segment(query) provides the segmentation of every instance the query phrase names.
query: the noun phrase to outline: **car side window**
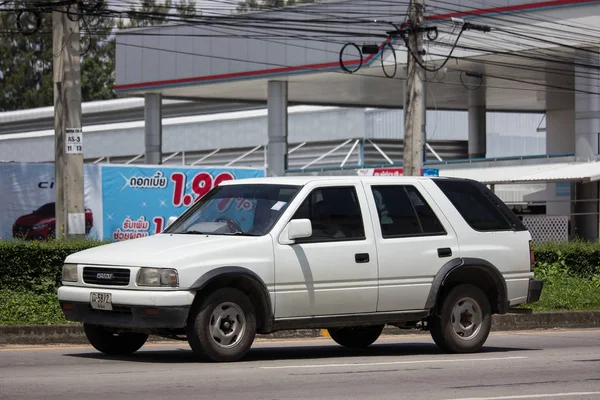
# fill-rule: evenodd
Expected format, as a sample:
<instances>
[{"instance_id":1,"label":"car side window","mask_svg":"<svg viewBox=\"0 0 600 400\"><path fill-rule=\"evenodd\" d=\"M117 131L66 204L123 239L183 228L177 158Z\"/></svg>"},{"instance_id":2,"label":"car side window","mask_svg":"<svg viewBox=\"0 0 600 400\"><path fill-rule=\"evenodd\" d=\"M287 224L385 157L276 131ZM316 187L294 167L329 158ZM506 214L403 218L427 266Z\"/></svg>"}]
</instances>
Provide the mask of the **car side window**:
<instances>
[{"instance_id":1,"label":"car side window","mask_svg":"<svg viewBox=\"0 0 600 400\"><path fill-rule=\"evenodd\" d=\"M443 235L446 233L441 223L423 197L415 187L407 185L387 185L383 186L373 186L372 191L376 205L380 223L381 230L383 238L392 238L409 236L432 235Z\"/></svg>"},{"instance_id":2,"label":"car side window","mask_svg":"<svg viewBox=\"0 0 600 400\"><path fill-rule=\"evenodd\" d=\"M459 212L468 224L474 229L480 231L494 231L511 230L512 228L510 224L502 214L502 207L495 205L474 185L469 182L449 181L444 181L440 180L435 182Z\"/></svg>"},{"instance_id":3,"label":"car side window","mask_svg":"<svg viewBox=\"0 0 600 400\"><path fill-rule=\"evenodd\" d=\"M310 219L313 232L311 237L306 239L302 239L302 242L313 242L355 240L365 239L365 235L362 215L358 198L356 191L354 187L329 187L316 189L306 198L294 215L293 219Z\"/></svg>"},{"instance_id":4,"label":"car side window","mask_svg":"<svg viewBox=\"0 0 600 400\"><path fill-rule=\"evenodd\" d=\"M407 186L405 187L410 198L413 206L421 224L423 234L444 234L446 233L444 228L432 209L427 203L418 190L413 186Z\"/></svg>"}]
</instances>

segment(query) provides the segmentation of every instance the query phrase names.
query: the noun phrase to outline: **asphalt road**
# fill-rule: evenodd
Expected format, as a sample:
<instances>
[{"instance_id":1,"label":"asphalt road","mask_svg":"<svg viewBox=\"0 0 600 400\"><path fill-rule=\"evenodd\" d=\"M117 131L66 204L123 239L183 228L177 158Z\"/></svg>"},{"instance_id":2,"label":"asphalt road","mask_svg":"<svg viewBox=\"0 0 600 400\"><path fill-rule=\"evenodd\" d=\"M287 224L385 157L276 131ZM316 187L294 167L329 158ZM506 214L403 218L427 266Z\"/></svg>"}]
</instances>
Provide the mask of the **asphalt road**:
<instances>
[{"instance_id":1,"label":"asphalt road","mask_svg":"<svg viewBox=\"0 0 600 400\"><path fill-rule=\"evenodd\" d=\"M264 400L303 399L535 399L600 399L600 330L565 330L561 331L503 333L492 333L483 352L469 355L449 355L440 352L428 335L382 337L371 347L362 351L348 351L326 338L300 340L257 342L244 361L224 364L198 362L185 342L174 344L148 344L132 356L124 358L109 358L86 346L60 347L0 347L0 399L74 399L78 400L97 399L222 399L235 400L258 399Z\"/></svg>"}]
</instances>

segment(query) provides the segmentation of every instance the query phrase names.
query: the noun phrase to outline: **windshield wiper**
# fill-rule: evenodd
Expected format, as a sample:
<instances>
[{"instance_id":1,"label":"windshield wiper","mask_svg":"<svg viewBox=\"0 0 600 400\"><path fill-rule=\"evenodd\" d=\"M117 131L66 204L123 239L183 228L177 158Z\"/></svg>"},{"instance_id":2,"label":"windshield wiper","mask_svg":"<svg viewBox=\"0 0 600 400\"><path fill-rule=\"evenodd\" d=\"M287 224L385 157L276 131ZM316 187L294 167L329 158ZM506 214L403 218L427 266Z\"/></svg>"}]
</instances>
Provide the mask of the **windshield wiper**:
<instances>
[{"instance_id":1,"label":"windshield wiper","mask_svg":"<svg viewBox=\"0 0 600 400\"><path fill-rule=\"evenodd\" d=\"M237 232L225 233L209 233L210 235L229 236L260 236L257 234L247 233L238 231Z\"/></svg>"},{"instance_id":2,"label":"windshield wiper","mask_svg":"<svg viewBox=\"0 0 600 400\"><path fill-rule=\"evenodd\" d=\"M259 236L261 235L248 233L240 232L226 233L206 232L194 230L189 230L191 231L177 232L172 232L172 234L190 234L205 235L226 236Z\"/></svg>"}]
</instances>

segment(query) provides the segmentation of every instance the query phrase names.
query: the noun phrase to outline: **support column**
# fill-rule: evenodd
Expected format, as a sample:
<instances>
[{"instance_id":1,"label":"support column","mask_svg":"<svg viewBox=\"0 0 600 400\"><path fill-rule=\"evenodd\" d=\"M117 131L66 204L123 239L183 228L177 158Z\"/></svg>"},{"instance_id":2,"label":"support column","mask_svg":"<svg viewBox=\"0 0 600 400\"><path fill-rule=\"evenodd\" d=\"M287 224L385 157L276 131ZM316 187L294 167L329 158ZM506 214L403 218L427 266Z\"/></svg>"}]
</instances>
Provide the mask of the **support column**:
<instances>
[{"instance_id":1,"label":"support column","mask_svg":"<svg viewBox=\"0 0 600 400\"><path fill-rule=\"evenodd\" d=\"M575 148L576 156L578 161L588 161L597 159L599 151L600 119L600 97L596 94L591 94L588 92L598 93L600 89L600 71L577 66L575 68L575 87L576 91L575 96L575 133L576 139ZM600 62L600 58L598 54L594 54L581 51L577 53L581 63L596 65Z\"/></svg>"},{"instance_id":2,"label":"support column","mask_svg":"<svg viewBox=\"0 0 600 400\"><path fill-rule=\"evenodd\" d=\"M550 154L575 152L575 91L573 70L570 74L566 73L558 74L547 72L545 78L547 82L551 82L555 88L546 90L546 153Z\"/></svg>"},{"instance_id":3,"label":"support column","mask_svg":"<svg viewBox=\"0 0 600 400\"><path fill-rule=\"evenodd\" d=\"M575 151L577 161L588 161L597 160L600 152L599 146L600 126L600 96L592 93L600 93L600 71L582 67L575 66ZM584 213L588 215L575 216L575 234L587 239L598 239L600 235L600 214L600 205L598 200L600 193L598 181L589 183L578 183L576 186L577 200L592 200L585 202L577 202L575 208L576 213ZM597 53L578 51L576 54L577 60L584 64L598 65L600 57Z\"/></svg>"},{"instance_id":4,"label":"support column","mask_svg":"<svg viewBox=\"0 0 600 400\"><path fill-rule=\"evenodd\" d=\"M551 154L575 152L575 95L572 75L546 73L546 81L563 89L562 90L550 89L546 92L546 153ZM570 190L572 186L561 183L547 183L546 196L548 202L546 208L546 215L562 216L574 213L570 200L574 199L574 190Z\"/></svg>"},{"instance_id":5,"label":"support column","mask_svg":"<svg viewBox=\"0 0 600 400\"><path fill-rule=\"evenodd\" d=\"M162 164L162 94L148 93L145 96L144 112L145 110L145 164Z\"/></svg>"},{"instance_id":6,"label":"support column","mask_svg":"<svg viewBox=\"0 0 600 400\"><path fill-rule=\"evenodd\" d=\"M287 167L288 118L288 86L287 81L268 81L268 97L267 101L268 115L268 140L267 163L267 176L283 176Z\"/></svg>"},{"instance_id":7,"label":"support column","mask_svg":"<svg viewBox=\"0 0 600 400\"><path fill-rule=\"evenodd\" d=\"M485 158L486 154L486 95L483 81L480 88L473 90L469 90L468 95L468 152L469 158Z\"/></svg>"}]
</instances>

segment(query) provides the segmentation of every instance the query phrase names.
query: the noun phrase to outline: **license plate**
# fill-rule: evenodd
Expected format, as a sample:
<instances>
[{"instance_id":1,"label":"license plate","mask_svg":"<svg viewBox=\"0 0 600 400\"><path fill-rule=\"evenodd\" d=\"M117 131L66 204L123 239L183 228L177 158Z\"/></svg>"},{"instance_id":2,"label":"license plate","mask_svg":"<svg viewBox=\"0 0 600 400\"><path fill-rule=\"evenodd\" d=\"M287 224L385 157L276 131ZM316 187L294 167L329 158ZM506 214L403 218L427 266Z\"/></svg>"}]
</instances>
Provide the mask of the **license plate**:
<instances>
[{"instance_id":1,"label":"license plate","mask_svg":"<svg viewBox=\"0 0 600 400\"><path fill-rule=\"evenodd\" d=\"M92 292L90 295L90 301L92 309L105 310L112 310L112 297L111 293L105 293Z\"/></svg>"}]
</instances>

